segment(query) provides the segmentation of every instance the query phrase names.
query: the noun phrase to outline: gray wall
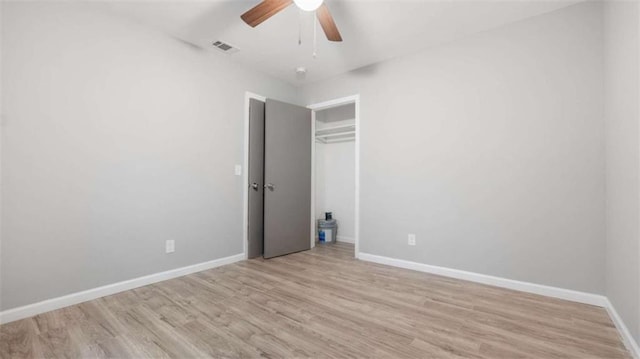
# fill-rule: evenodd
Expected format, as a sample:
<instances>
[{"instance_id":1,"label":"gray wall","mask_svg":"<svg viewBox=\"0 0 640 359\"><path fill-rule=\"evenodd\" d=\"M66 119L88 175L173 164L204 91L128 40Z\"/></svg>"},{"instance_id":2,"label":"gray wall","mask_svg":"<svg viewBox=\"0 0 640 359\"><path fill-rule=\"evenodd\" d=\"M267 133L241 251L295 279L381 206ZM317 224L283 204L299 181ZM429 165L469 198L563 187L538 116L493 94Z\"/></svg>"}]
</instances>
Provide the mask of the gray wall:
<instances>
[{"instance_id":1,"label":"gray wall","mask_svg":"<svg viewBox=\"0 0 640 359\"><path fill-rule=\"evenodd\" d=\"M368 253L593 293L604 293L604 237L605 233L604 152L602 96L603 69L601 4L585 3L479 34L445 45L362 69L303 88L307 104L361 93L361 251ZM417 247L407 246L407 233L417 233Z\"/></svg>"},{"instance_id":2,"label":"gray wall","mask_svg":"<svg viewBox=\"0 0 640 359\"><path fill-rule=\"evenodd\" d=\"M606 252L606 294L634 337L640 343L640 161L640 111L639 107L640 93L640 75L638 67L640 63L640 7L637 2L608 2L604 8L605 49L605 92L606 154L607 233Z\"/></svg>"},{"instance_id":3,"label":"gray wall","mask_svg":"<svg viewBox=\"0 0 640 359\"><path fill-rule=\"evenodd\" d=\"M92 4L66 3L3 3L2 28L2 175L1 310L140 276L242 253L242 178L234 175L234 165L243 162L243 116L244 90L295 103L295 89L278 81L234 65L222 55L208 54L153 31L104 14ZM166 239L176 240L176 252L168 255L163 252Z\"/></svg>"}]
</instances>

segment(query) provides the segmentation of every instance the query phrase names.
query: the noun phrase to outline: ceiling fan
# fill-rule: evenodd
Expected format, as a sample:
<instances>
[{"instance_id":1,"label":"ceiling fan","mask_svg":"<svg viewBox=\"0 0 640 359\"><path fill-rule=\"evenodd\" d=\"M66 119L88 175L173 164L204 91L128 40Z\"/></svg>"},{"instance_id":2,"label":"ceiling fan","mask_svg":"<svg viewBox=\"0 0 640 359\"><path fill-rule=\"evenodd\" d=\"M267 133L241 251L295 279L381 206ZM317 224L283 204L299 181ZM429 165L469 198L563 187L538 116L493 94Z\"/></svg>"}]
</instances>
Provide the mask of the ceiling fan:
<instances>
[{"instance_id":1,"label":"ceiling fan","mask_svg":"<svg viewBox=\"0 0 640 359\"><path fill-rule=\"evenodd\" d=\"M321 0L263 0L263 1L245 13L241 16L242 20L252 27L257 26L293 3L302 10L307 11L314 11L328 40L338 42L343 40L332 17L326 4Z\"/></svg>"}]
</instances>

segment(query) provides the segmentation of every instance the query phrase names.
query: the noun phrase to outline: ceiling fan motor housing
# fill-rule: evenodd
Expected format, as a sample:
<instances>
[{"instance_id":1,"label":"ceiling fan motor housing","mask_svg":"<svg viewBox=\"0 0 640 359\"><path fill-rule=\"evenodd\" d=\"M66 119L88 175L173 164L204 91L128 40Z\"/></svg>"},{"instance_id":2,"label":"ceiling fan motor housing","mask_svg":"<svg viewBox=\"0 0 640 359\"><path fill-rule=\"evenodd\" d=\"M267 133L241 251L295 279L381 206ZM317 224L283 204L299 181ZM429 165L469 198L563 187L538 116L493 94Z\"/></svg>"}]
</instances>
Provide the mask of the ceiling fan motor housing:
<instances>
[{"instance_id":1,"label":"ceiling fan motor housing","mask_svg":"<svg viewBox=\"0 0 640 359\"><path fill-rule=\"evenodd\" d=\"M318 9L322 4L324 0L294 0L294 2L301 10L306 11L314 11Z\"/></svg>"}]
</instances>

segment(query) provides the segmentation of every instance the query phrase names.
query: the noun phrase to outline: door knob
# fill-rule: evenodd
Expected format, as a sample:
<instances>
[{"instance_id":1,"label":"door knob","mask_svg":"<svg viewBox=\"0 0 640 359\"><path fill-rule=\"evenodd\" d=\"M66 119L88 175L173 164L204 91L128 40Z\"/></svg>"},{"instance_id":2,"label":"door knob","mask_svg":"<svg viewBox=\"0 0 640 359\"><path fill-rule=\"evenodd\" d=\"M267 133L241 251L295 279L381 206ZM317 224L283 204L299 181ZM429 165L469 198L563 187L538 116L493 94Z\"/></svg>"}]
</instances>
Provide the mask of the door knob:
<instances>
[{"instance_id":1,"label":"door knob","mask_svg":"<svg viewBox=\"0 0 640 359\"><path fill-rule=\"evenodd\" d=\"M274 184L270 183L267 184L263 187L266 188L270 190L270 191L274 191L275 187Z\"/></svg>"},{"instance_id":2,"label":"door knob","mask_svg":"<svg viewBox=\"0 0 640 359\"><path fill-rule=\"evenodd\" d=\"M258 184L254 182L255 183L253 183L250 185L253 190L258 191L259 186Z\"/></svg>"}]
</instances>

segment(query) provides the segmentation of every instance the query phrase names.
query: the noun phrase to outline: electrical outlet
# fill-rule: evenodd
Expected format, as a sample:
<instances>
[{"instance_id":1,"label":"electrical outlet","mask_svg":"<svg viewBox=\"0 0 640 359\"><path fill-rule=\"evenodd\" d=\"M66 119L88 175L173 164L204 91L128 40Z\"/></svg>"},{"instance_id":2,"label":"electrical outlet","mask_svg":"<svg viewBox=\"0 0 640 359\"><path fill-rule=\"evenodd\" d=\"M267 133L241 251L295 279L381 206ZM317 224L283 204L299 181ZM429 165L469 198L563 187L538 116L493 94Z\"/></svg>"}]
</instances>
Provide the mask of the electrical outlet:
<instances>
[{"instance_id":1,"label":"electrical outlet","mask_svg":"<svg viewBox=\"0 0 640 359\"><path fill-rule=\"evenodd\" d=\"M173 253L175 250L175 241L173 240L166 240L165 247L166 254L167 253Z\"/></svg>"},{"instance_id":2,"label":"electrical outlet","mask_svg":"<svg viewBox=\"0 0 640 359\"><path fill-rule=\"evenodd\" d=\"M408 234L408 245L413 246L417 245L416 244L416 235L414 234Z\"/></svg>"},{"instance_id":3,"label":"electrical outlet","mask_svg":"<svg viewBox=\"0 0 640 359\"><path fill-rule=\"evenodd\" d=\"M240 165L235 165L235 175L237 176L241 176L242 174L242 166Z\"/></svg>"}]
</instances>

